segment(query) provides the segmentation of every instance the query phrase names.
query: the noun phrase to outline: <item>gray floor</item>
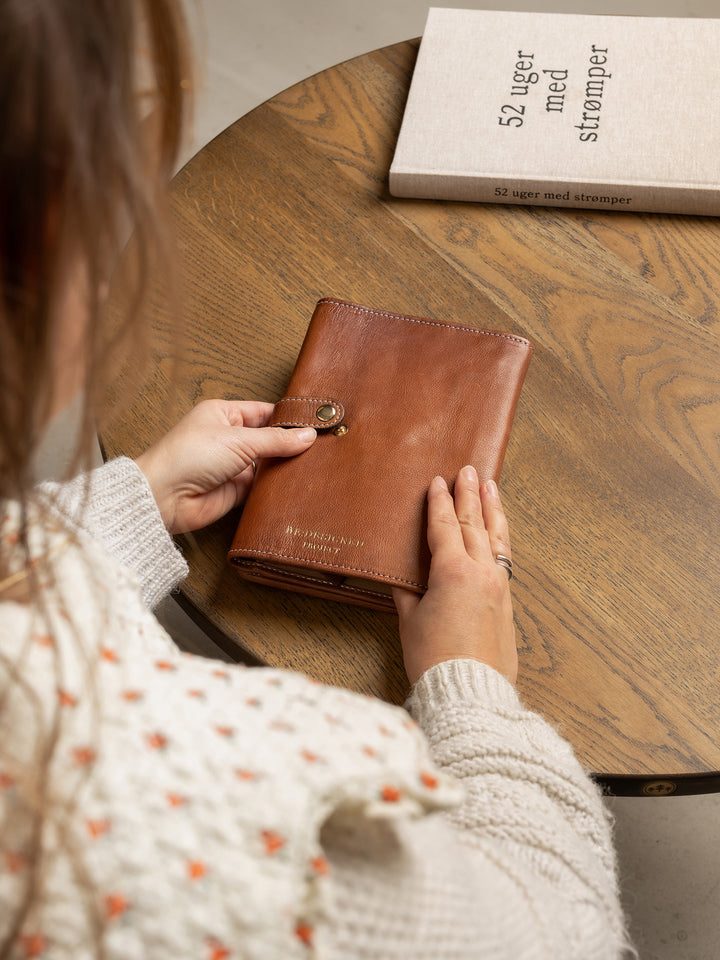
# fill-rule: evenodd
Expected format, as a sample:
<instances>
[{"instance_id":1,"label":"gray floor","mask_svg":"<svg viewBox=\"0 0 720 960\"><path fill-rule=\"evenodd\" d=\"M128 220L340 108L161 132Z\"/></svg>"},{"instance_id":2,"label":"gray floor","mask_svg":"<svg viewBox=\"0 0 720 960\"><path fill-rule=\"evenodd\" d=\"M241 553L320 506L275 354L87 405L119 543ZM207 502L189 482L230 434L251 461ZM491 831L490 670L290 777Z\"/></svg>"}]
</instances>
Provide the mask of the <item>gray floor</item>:
<instances>
[{"instance_id":1,"label":"gray floor","mask_svg":"<svg viewBox=\"0 0 720 960\"><path fill-rule=\"evenodd\" d=\"M422 0L265 0L188 0L195 7L202 73L194 134L184 154L188 157L229 123L275 93L314 72L368 50L422 33L428 4ZM720 862L716 853L720 844L720 797L709 796L688 798L610 800L617 823L617 838L625 896L632 932L642 960L713 960L720 957ZM595 0L559 0L547 6L540 0L523 3L490 3L491 8L667 16L717 16L717 0ZM170 607L166 614L173 631L195 650L206 649L205 640ZM455 2L447 6L478 7L479 3ZM716 91L709 91L709 105L714 102Z\"/></svg>"}]
</instances>

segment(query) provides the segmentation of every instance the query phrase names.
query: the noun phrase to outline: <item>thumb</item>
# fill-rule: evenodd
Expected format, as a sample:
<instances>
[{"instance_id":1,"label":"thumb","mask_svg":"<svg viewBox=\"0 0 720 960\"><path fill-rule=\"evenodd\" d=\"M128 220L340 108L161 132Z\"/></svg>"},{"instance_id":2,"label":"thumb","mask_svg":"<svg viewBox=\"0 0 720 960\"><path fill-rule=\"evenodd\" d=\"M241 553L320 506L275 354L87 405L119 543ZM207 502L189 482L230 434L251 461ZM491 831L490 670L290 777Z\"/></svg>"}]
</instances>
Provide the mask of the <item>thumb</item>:
<instances>
[{"instance_id":1,"label":"thumb","mask_svg":"<svg viewBox=\"0 0 720 960\"><path fill-rule=\"evenodd\" d=\"M407 620L419 604L421 597L413 592L403 588L392 587L392 596L401 622Z\"/></svg>"},{"instance_id":2,"label":"thumb","mask_svg":"<svg viewBox=\"0 0 720 960\"><path fill-rule=\"evenodd\" d=\"M291 457L303 452L313 444L317 437L317 431L311 427L305 427L297 429L290 429L279 427L263 427L261 428L253 428L250 432L251 436L244 439L251 441L248 445L252 448L252 459L272 457Z\"/></svg>"}]
</instances>

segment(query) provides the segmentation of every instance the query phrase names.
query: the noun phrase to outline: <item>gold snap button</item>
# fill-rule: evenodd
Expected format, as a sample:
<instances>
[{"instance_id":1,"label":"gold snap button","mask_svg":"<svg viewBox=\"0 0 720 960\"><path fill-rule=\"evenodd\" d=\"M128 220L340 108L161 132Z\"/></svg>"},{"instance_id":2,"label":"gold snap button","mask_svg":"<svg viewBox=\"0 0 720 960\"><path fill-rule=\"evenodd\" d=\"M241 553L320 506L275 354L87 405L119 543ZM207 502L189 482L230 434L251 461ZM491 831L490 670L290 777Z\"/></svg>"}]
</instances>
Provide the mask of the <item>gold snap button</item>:
<instances>
[{"instance_id":1,"label":"gold snap button","mask_svg":"<svg viewBox=\"0 0 720 960\"><path fill-rule=\"evenodd\" d=\"M335 428L333 432L336 436L340 437L345 436L348 432L348 428L346 425L342 424Z\"/></svg>"},{"instance_id":2,"label":"gold snap button","mask_svg":"<svg viewBox=\"0 0 720 960\"><path fill-rule=\"evenodd\" d=\"M319 421L326 422L332 420L336 415L337 411L334 405L329 404L325 404L316 409L316 416Z\"/></svg>"}]
</instances>

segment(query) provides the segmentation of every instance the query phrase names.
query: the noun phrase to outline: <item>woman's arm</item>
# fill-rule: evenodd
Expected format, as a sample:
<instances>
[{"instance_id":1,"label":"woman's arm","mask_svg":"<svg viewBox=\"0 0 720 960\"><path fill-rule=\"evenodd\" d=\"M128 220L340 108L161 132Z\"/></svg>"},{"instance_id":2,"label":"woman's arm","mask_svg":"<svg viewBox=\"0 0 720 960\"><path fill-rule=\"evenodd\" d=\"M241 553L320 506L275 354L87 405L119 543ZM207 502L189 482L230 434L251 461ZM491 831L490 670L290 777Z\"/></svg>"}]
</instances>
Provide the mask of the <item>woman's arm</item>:
<instances>
[{"instance_id":1,"label":"woman's arm","mask_svg":"<svg viewBox=\"0 0 720 960\"><path fill-rule=\"evenodd\" d=\"M428 538L433 557L428 591L422 599L399 590L396 594L405 664L414 686L407 707L428 738L434 761L464 785L464 800L455 810L414 821L378 824L367 830L347 819L331 818L324 835L337 911L326 932L332 957L395 957L512 960L539 958L546 960L616 960L626 945L610 827L598 790L581 769L568 745L545 721L522 705L513 687L517 661L508 575L495 556L510 557L510 538L495 484L479 484L474 471L465 469L457 479L454 498L438 479L430 487Z\"/></svg>"},{"instance_id":2,"label":"woman's arm","mask_svg":"<svg viewBox=\"0 0 720 960\"><path fill-rule=\"evenodd\" d=\"M610 827L599 793L578 765L569 746L540 717L523 707L510 683L493 669L474 660L454 660L430 668L416 685L408 707L427 735L435 762L464 786L464 800L454 810L415 820L366 826L340 818L331 819L322 835L330 868L331 895L336 908L326 932L332 960L364 958L435 960L446 957L456 960L618 960L627 944L619 898Z\"/></svg>"},{"instance_id":3,"label":"woman's arm","mask_svg":"<svg viewBox=\"0 0 720 960\"><path fill-rule=\"evenodd\" d=\"M152 608L187 575L187 565L169 534L198 529L213 522L245 499L252 481L254 460L267 456L295 456L308 448L316 437L315 430L286 430L267 426L273 409L273 404L216 400L199 403L165 436L134 461L121 457L67 483L43 483L41 490L66 519L102 543L110 554L139 577L145 602Z\"/></svg>"},{"instance_id":4,"label":"woman's arm","mask_svg":"<svg viewBox=\"0 0 720 960\"><path fill-rule=\"evenodd\" d=\"M65 483L46 483L41 485L41 492L65 521L101 543L107 552L123 566L133 571L139 580L145 603L152 609L187 576L187 564L167 531L147 480L135 462L127 457L119 457L92 471Z\"/></svg>"}]
</instances>

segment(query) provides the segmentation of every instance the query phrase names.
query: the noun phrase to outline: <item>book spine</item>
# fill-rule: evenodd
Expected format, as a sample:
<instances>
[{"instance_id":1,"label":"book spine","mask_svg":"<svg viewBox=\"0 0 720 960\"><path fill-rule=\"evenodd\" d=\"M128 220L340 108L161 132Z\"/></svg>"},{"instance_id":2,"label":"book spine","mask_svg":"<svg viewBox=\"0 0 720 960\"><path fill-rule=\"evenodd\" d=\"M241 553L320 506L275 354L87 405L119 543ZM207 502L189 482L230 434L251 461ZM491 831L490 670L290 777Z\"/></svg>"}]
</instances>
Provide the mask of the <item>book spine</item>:
<instances>
[{"instance_id":1,"label":"book spine","mask_svg":"<svg viewBox=\"0 0 720 960\"><path fill-rule=\"evenodd\" d=\"M551 181L528 178L496 178L472 175L410 173L390 170L389 189L393 197L404 198L581 208L605 211L624 211L716 216L720 215L720 190L691 184L622 184L607 182Z\"/></svg>"}]
</instances>

